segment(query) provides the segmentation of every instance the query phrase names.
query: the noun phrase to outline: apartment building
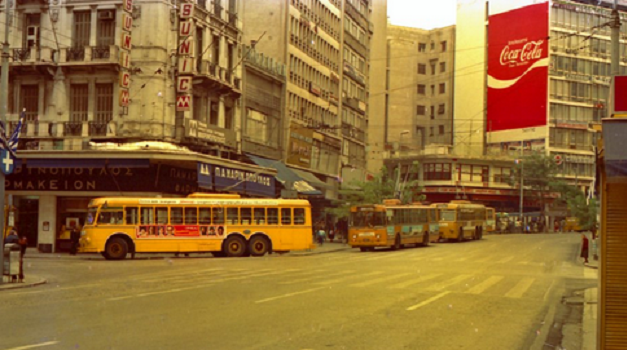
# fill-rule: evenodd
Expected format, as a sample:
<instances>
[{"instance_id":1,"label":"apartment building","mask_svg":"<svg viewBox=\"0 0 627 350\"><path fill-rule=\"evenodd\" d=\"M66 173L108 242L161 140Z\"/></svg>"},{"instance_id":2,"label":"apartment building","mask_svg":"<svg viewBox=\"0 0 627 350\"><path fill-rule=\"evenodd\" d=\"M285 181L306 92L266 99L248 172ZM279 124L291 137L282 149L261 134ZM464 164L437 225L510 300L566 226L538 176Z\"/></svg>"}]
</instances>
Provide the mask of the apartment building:
<instances>
[{"instance_id":1,"label":"apartment building","mask_svg":"<svg viewBox=\"0 0 627 350\"><path fill-rule=\"evenodd\" d=\"M326 199L337 199L337 190L345 175L362 174L355 179L363 178L366 166L365 153L367 110L369 53L369 41L373 29L369 19L371 9L369 1L359 0L339 1L304 0L274 1L246 1L243 16L246 27L244 34L244 43L254 42L256 51L287 64L285 97L286 105L286 145L283 156L284 164L290 169L296 170L302 177L323 193Z\"/></svg>"},{"instance_id":2,"label":"apartment building","mask_svg":"<svg viewBox=\"0 0 627 350\"><path fill-rule=\"evenodd\" d=\"M451 145L452 140L453 96L454 86L453 82L455 42L455 26L428 30L390 25L387 27L388 40L389 114L387 124L388 142L396 143L396 148L420 150L430 145ZM394 149L394 144L389 144L388 148Z\"/></svg>"},{"instance_id":3,"label":"apartment building","mask_svg":"<svg viewBox=\"0 0 627 350\"><path fill-rule=\"evenodd\" d=\"M26 0L10 2L9 25L10 64L7 119L10 130L14 129L21 114L25 120L18 149L15 172L6 178L6 190L17 207L18 230L27 234L30 243L45 251L55 251L62 226L77 219L82 220L90 198L109 195L162 196L180 196L199 190L233 192L249 196L276 197L275 171L243 161L241 157L242 22L238 15L242 4L241 0L215 1L63 0L46 2ZM0 36L4 37L5 25L0 27Z\"/></svg>"}]
</instances>

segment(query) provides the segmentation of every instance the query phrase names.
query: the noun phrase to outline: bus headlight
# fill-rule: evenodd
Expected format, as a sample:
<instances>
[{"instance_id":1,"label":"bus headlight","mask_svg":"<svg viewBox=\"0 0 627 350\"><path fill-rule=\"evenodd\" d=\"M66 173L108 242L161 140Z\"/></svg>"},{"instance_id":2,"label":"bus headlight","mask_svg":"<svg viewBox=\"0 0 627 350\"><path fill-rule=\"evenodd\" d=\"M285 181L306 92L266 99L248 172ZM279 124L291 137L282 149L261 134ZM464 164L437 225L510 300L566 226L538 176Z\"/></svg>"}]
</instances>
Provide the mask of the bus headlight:
<instances>
[{"instance_id":1,"label":"bus headlight","mask_svg":"<svg viewBox=\"0 0 627 350\"><path fill-rule=\"evenodd\" d=\"M358 238L357 237L357 235L355 234L351 237L354 239Z\"/></svg>"},{"instance_id":2,"label":"bus headlight","mask_svg":"<svg viewBox=\"0 0 627 350\"><path fill-rule=\"evenodd\" d=\"M86 231L82 230L81 231L80 233L81 237L86 235Z\"/></svg>"},{"instance_id":3,"label":"bus headlight","mask_svg":"<svg viewBox=\"0 0 627 350\"><path fill-rule=\"evenodd\" d=\"M380 239L380 235L378 233L376 236L376 239Z\"/></svg>"}]
</instances>

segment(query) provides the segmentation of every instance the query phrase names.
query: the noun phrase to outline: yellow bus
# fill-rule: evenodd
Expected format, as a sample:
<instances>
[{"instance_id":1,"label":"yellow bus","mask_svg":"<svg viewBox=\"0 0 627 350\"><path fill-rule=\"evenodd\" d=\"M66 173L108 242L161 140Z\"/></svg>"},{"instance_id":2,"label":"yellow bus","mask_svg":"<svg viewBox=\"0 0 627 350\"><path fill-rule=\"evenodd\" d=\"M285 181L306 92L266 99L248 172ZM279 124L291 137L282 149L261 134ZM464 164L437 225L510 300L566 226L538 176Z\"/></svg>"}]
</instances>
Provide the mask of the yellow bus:
<instances>
[{"instance_id":1,"label":"yellow bus","mask_svg":"<svg viewBox=\"0 0 627 350\"><path fill-rule=\"evenodd\" d=\"M486 207L485 210L486 210L485 227L486 232L494 232L496 229L496 217L495 210L494 208Z\"/></svg>"},{"instance_id":2,"label":"yellow bus","mask_svg":"<svg viewBox=\"0 0 627 350\"><path fill-rule=\"evenodd\" d=\"M449 203L440 203L431 205L439 210L439 226L441 238L454 240L461 242L467 239L477 240L482 238L483 233L486 220L486 206L479 204L473 204L468 201L452 201Z\"/></svg>"},{"instance_id":3,"label":"yellow bus","mask_svg":"<svg viewBox=\"0 0 627 350\"><path fill-rule=\"evenodd\" d=\"M79 253L101 253L107 260L122 260L130 253L174 253L211 252L218 256L240 257L249 255L262 256L268 253L310 249L315 247L312 241L311 207L307 200L261 199L243 199L236 195L193 194L185 198L130 198L114 197L94 199L90 202L86 219L81 231Z\"/></svg>"},{"instance_id":4,"label":"yellow bus","mask_svg":"<svg viewBox=\"0 0 627 350\"><path fill-rule=\"evenodd\" d=\"M409 205L403 205L397 200L386 200L383 205L352 206L349 227L349 244L354 248L358 248L362 251L371 251L378 247L390 247L394 249L399 249L409 244L426 246L439 240L439 227L436 209L431 207L417 204Z\"/></svg>"}]
</instances>

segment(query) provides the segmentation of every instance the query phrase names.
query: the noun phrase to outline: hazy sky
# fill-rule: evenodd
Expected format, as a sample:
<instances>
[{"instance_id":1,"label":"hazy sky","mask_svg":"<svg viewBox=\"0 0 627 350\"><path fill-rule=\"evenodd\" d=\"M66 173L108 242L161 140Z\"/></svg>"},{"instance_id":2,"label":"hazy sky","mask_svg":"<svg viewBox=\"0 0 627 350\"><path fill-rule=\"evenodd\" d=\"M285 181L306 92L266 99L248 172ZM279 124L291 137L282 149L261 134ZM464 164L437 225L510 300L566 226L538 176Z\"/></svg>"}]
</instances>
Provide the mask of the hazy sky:
<instances>
[{"instance_id":1,"label":"hazy sky","mask_svg":"<svg viewBox=\"0 0 627 350\"><path fill-rule=\"evenodd\" d=\"M392 24L396 25L426 29L430 29L448 26L455 24L456 12L456 6L457 0L388 0L388 15Z\"/></svg>"}]
</instances>

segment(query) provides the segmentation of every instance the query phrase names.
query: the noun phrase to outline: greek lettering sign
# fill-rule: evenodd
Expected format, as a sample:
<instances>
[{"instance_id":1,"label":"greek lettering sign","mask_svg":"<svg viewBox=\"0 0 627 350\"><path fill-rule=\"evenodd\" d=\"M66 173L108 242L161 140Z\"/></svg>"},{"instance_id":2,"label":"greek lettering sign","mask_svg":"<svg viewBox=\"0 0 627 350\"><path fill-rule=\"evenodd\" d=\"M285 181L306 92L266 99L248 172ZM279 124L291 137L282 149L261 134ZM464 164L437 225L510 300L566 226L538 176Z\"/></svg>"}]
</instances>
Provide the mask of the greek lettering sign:
<instances>
[{"instance_id":1,"label":"greek lettering sign","mask_svg":"<svg viewBox=\"0 0 627 350\"><path fill-rule=\"evenodd\" d=\"M242 170L219 166L213 166L213 172L214 186L216 190L224 190L241 192L245 192L249 194L274 197L275 193L275 180L273 176L264 174L260 174L250 171Z\"/></svg>"},{"instance_id":2,"label":"greek lettering sign","mask_svg":"<svg viewBox=\"0 0 627 350\"><path fill-rule=\"evenodd\" d=\"M237 146L235 132L232 130L224 129L195 120L189 119L185 119L185 136L191 138L196 138L228 146L233 148Z\"/></svg>"}]
</instances>

